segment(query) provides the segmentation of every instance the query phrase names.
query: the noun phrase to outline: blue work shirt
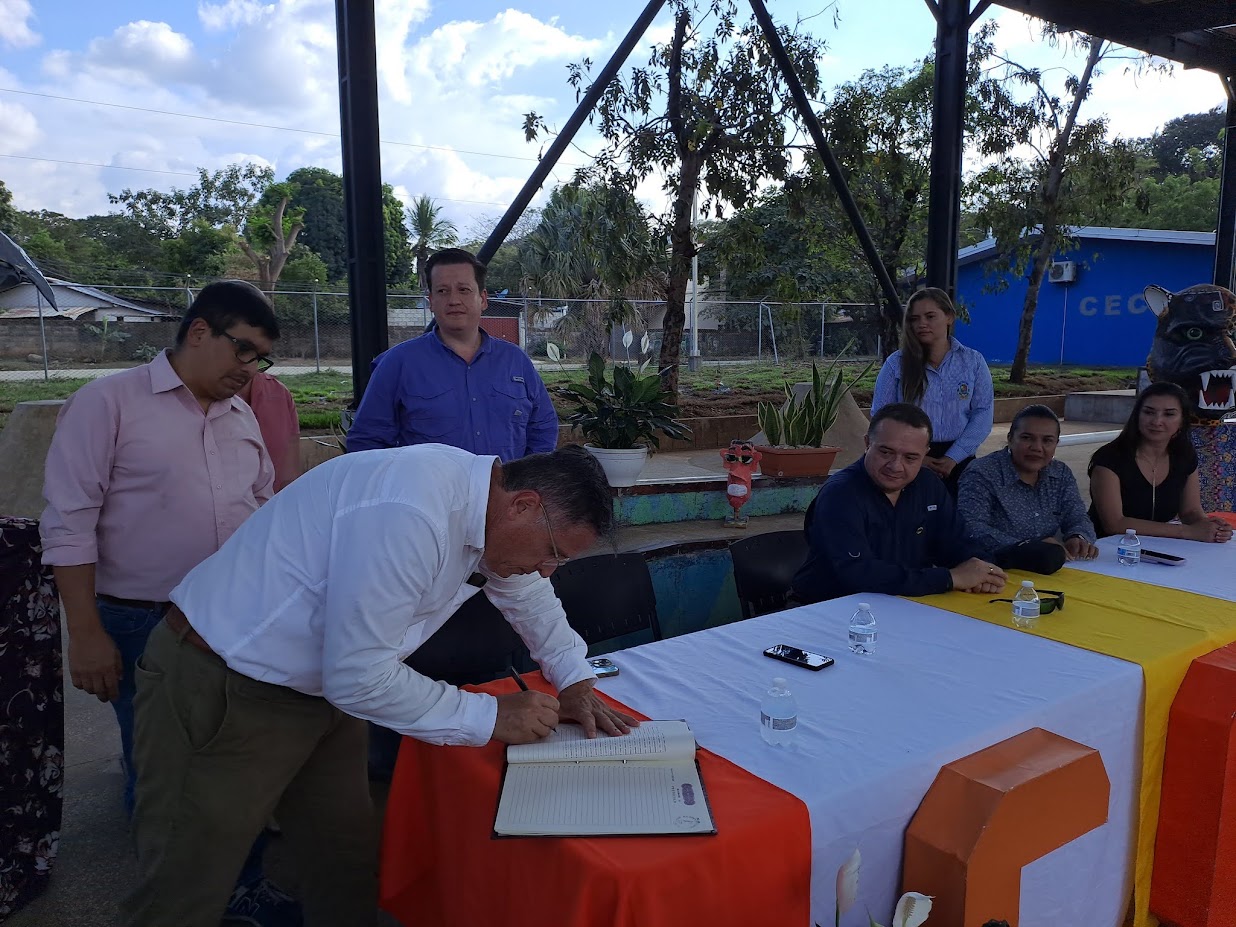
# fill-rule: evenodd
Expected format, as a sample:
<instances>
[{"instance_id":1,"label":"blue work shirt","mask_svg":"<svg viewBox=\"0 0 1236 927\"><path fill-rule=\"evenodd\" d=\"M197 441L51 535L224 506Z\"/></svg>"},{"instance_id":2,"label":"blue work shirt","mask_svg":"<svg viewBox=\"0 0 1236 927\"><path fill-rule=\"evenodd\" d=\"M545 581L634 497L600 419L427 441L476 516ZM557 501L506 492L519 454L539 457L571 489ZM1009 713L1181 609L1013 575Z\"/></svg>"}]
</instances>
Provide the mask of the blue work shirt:
<instances>
[{"instance_id":1,"label":"blue work shirt","mask_svg":"<svg viewBox=\"0 0 1236 927\"><path fill-rule=\"evenodd\" d=\"M994 414L994 389L990 371L982 354L950 337L950 347L938 368L925 363L926 378L924 392L917 404L932 421L932 442L948 442L952 445L944 455L958 463L975 455L992 430ZM901 373L901 350L892 353L881 367L875 386L870 414L874 416L884 405L905 401Z\"/></svg>"},{"instance_id":2,"label":"blue work shirt","mask_svg":"<svg viewBox=\"0 0 1236 927\"><path fill-rule=\"evenodd\" d=\"M809 554L791 584L796 597L803 602L815 602L857 593L917 596L947 592L952 586L949 569L980 553L968 534L949 491L935 474L924 468L901 492L895 507L869 476L862 458L828 478L817 496L807 529Z\"/></svg>"},{"instance_id":3,"label":"blue work shirt","mask_svg":"<svg viewBox=\"0 0 1236 927\"><path fill-rule=\"evenodd\" d=\"M505 462L557 447L559 419L537 370L521 348L481 332L482 344L470 363L453 353L435 330L397 345L375 359L373 373L347 437L348 452L431 443L450 445L480 455L495 455Z\"/></svg>"}]
</instances>

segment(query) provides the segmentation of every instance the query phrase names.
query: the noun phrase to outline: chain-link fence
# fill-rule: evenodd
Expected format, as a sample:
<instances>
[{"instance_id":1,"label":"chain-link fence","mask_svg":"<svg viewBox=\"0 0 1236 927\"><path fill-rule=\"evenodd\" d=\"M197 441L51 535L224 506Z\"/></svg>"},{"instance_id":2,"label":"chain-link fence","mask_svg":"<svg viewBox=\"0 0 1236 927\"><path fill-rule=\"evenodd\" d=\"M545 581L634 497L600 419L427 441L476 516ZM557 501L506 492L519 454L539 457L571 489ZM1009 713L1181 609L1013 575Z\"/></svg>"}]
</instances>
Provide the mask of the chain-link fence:
<instances>
[{"instance_id":1,"label":"chain-link fence","mask_svg":"<svg viewBox=\"0 0 1236 927\"><path fill-rule=\"evenodd\" d=\"M174 341L179 321L196 292L189 288L146 288L56 284L58 312L53 312L26 286L0 293L0 380L37 380L55 378L87 378L148 361ZM879 356L877 307L855 304L751 302L700 300L693 337L688 304L681 351L684 362L694 354L705 362L783 362L846 353L856 356ZM566 364L582 364L593 350L617 358L637 358L643 335L648 334L652 354L660 351L666 311L664 302L647 301L616 305L606 300L561 300L491 296L483 324L490 334L520 345L534 360L546 362L546 344L558 344ZM282 333L276 347L277 371L350 370L352 360L348 293L280 290L272 294ZM389 340L392 345L423 333L431 318L424 293L388 293ZM30 307L12 295L18 290L30 290ZM635 334L631 348L624 348L621 338L628 330Z\"/></svg>"}]
</instances>

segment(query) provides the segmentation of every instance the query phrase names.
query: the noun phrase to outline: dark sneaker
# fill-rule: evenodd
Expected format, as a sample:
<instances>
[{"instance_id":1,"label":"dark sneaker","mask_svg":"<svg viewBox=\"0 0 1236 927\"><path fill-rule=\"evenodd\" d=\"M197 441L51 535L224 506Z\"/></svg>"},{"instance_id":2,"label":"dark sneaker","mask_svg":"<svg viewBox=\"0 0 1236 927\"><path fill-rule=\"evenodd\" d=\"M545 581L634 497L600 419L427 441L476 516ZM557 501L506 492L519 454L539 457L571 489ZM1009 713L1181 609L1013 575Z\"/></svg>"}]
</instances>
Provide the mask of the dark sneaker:
<instances>
[{"instance_id":1,"label":"dark sneaker","mask_svg":"<svg viewBox=\"0 0 1236 927\"><path fill-rule=\"evenodd\" d=\"M266 878L254 882L236 886L225 912L224 924L242 924L254 927L303 927L303 918L301 908L294 898L281 890Z\"/></svg>"}]
</instances>

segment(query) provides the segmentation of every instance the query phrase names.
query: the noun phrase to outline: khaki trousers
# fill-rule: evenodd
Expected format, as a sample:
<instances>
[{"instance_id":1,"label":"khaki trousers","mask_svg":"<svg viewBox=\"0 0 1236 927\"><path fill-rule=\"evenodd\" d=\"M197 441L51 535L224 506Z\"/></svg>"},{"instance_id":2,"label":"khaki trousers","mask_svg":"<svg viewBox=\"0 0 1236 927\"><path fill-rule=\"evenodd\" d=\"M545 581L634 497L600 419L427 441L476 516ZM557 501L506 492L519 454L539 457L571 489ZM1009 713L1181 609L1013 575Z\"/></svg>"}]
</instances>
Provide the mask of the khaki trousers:
<instances>
[{"instance_id":1,"label":"khaki trousers","mask_svg":"<svg viewBox=\"0 0 1236 927\"><path fill-rule=\"evenodd\" d=\"M133 821L140 873L138 886L121 906L128 927L218 927L248 849L272 814L276 814L298 864L306 927L346 927L375 924L377 907L377 828L368 788L365 722L343 713L323 699L254 680L228 669L221 659L196 647L162 622L154 629L138 666L134 757L138 773L136 808Z\"/></svg>"}]
</instances>

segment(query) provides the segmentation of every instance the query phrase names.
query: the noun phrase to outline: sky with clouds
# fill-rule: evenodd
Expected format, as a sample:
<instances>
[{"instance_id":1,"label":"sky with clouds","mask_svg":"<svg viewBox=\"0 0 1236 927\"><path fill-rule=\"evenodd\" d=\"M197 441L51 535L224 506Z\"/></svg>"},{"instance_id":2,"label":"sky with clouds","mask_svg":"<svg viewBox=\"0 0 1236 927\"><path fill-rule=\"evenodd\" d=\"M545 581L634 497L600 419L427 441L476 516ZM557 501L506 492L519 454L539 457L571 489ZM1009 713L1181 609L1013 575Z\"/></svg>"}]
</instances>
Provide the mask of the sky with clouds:
<instances>
[{"instance_id":1,"label":"sky with clouds","mask_svg":"<svg viewBox=\"0 0 1236 927\"><path fill-rule=\"evenodd\" d=\"M334 0L227 0L197 4L147 0L0 0L0 174L21 209L49 209L75 217L110 210L106 194L129 188L190 186L198 167L216 169L241 160L270 164L280 176L306 164L340 170ZM518 8L484 0L376 0L383 175L405 201L427 192L462 230L502 212L533 167L539 146L524 142L523 114L534 109L555 126L564 122L574 108L574 92L566 83L566 64L585 58L604 62L644 6L641 1L517 0ZM808 29L828 42L822 68L825 88L856 77L865 69L910 64L930 52L935 23L923 0L768 0L771 13L782 23L804 18ZM1176 115L1208 109L1225 101L1216 76L1177 68L1171 76L1133 79L1114 64L1100 78L1086 111L1108 113L1115 134L1145 136ZM1033 24L996 6L1000 44L1013 58L1064 72L1070 60L1039 43ZM586 154L572 150L554 175L565 182ZM664 13L649 31L650 42L668 37L671 19ZM579 141L585 152L593 140L585 130ZM631 58L647 59L648 40Z\"/></svg>"}]
</instances>

